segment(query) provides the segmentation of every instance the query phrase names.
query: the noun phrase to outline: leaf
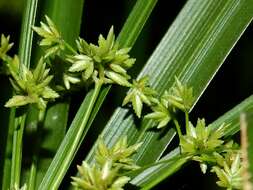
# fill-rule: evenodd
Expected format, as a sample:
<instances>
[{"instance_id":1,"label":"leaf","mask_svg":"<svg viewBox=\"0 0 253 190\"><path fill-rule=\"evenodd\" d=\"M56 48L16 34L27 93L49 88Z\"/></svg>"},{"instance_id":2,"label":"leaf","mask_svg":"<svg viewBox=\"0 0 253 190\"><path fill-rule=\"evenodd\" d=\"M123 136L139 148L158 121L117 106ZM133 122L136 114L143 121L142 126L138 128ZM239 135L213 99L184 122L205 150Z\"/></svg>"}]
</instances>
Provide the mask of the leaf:
<instances>
[{"instance_id":1,"label":"leaf","mask_svg":"<svg viewBox=\"0 0 253 190\"><path fill-rule=\"evenodd\" d=\"M158 46L137 78L139 78L152 72L152 77L149 84L161 94L166 90L173 85L175 75L180 81L188 86L193 88L195 100L194 103L197 101L222 63L252 19L253 13L253 5L251 0L240 1L236 0L221 1L217 0L212 1L206 0L199 1L197 0L189 0L167 32ZM143 121L141 126L135 126L133 118L128 109L118 108L113 115L103 131L102 136L109 145L114 142L122 135L128 135L130 142L135 143L136 139L144 142L142 148L137 153L135 159L139 165L143 165L151 163L158 160L174 136L174 129L169 129L165 136L158 132L144 132L146 129L155 126L154 123ZM90 161L94 159L93 150L88 155L87 160Z\"/></svg>"},{"instance_id":2,"label":"leaf","mask_svg":"<svg viewBox=\"0 0 253 190\"><path fill-rule=\"evenodd\" d=\"M135 5L132 11L124 25L117 39L117 41L121 47L129 47L133 46L144 26L156 4L159 1L157 0L138 0Z\"/></svg>"}]
</instances>

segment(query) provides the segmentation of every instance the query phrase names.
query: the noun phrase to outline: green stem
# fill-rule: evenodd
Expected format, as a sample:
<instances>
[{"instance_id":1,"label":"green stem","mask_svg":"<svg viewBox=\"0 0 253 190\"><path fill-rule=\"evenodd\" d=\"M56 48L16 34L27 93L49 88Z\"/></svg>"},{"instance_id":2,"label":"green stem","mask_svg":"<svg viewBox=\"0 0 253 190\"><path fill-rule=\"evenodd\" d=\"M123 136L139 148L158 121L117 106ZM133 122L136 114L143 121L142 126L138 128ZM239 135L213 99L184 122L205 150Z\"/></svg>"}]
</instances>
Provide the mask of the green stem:
<instances>
[{"instance_id":1,"label":"green stem","mask_svg":"<svg viewBox=\"0 0 253 190\"><path fill-rule=\"evenodd\" d=\"M182 134L179 123L178 122L176 119L173 119L173 121L176 127L177 132L179 136L180 139L182 136Z\"/></svg>"},{"instance_id":2,"label":"green stem","mask_svg":"<svg viewBox=\"0 0 253 190\"><path fill-rule=\"evenodd\" d=\"M37 169L39 157L39 153L41 141L41 132L43 125L45 117L45 111L47 110L41 110L39 111L38 120L37 130L36 133L37 139L34 152L33 154L31 166L30 170L30 174L28 184L28 189L30 190L34 190L36 186Z\"/></svg>"},{"instance_id":3,"label":"green stem","mask_svg":"<svg viewBox=\"0 0 253 190\"><path fill-rule=\"evenodd\" d=\"M11 188L15 186L16 184L19 188L20 182L21 169L22 157L22 148L23 142L22 144L23 138L23 134L25 125L26 115L27 114L25 114L20 117L15 119L15 127L16 127L14 131L13 142L12 158L11 175Z\"/></svg>"},{"instance_id":4,"label":"green stem","mask_svg":"<svg viewBox=\"0 0 253 190\"><path fill-rule=\"evenodd\" d=\"M189 121L189 114L186 110L185 112L185 123L186 133L187 135L190 134Z\"/></svg>"},{"instance_id":5,"label":"green stem","mask_svg":"<svg viewBox=\"0 0 253 190\"><path fill-rule=\"evenodd\" d=\"M50 166L39 187L39 190L58 189L59 186L76 152L78 147L79 147L81 139L82 139L84 131L88 122L90 118L90 115L96 102L98 96L102 86L103 82L102 80L97 80L95 83L95 88L91 96L91 98L87 106L87 109L79 126L78 131L75 132L73 142L72 140L70 145L69 142L69 138L65 138L73 131L67 133L63 141L56 154L55 158L52 162ZM67 150L66 151L65 146L69 146ZM63 152L60 151L63 150Z\"/></svg>"}]
</instances>

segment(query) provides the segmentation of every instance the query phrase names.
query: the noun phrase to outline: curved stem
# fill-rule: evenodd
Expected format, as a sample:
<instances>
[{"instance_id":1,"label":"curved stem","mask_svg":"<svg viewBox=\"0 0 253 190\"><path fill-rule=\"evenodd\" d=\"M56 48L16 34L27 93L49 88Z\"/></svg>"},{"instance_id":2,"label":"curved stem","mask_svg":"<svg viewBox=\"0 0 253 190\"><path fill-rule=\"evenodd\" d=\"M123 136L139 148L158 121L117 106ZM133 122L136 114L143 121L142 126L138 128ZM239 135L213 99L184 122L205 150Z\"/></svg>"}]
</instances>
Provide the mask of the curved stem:
<instances>
[{"instance_id":1,"label":"curved stem","mask_svg":"<svg viewBox=\"0 0 253 190\"><path fill-rule=\"evenodd\" d=\"M178 122L176 119L173 119L173 121L176 127L177 132L179 136L180 139L182 135L182 134L179 123Z\"/></svg>"},{"instance_id":2,"label":"curved stem","mask_svg":"<svg viewBox=\"0 0 253 190\"><path fill-rule=\"evenodd\" d=\"M186 134L190 134L189 123L189 114L186 110L185 115L185 122Z\"/></svg>"}]
</instances>

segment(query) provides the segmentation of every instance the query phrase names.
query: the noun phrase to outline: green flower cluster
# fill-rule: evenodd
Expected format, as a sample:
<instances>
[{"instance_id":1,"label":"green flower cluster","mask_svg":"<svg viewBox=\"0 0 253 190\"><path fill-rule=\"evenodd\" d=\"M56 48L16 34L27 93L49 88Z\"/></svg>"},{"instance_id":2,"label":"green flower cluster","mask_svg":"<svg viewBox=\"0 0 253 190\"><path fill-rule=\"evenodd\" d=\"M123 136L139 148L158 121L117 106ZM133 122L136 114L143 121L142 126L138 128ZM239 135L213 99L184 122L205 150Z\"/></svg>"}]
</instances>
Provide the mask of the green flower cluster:
<instances>
[{"instance_id":1,"label":"green flower cluster","mask_svg":"<svg viewBox=\"0 0 253 190\"><path fill-rule=\"evenodd\" d=\"M70 89L72 84L82 84L88 83L91 81L96 82L96 80L101 79L104 84L111 83L115 83L119 85L124 86L130 87L131 85L128 81L131 77L127 74L127 70L135 64L135 59L130 58L129 54L130 48L119 48L119 46L116 42L113 28L112 26L106 38L100 35L98 41L98 45L88 44L84 39L80 38L76 41L76 47L71 47L68 43L64 41L57 29L54 23L46 16L46 24L42 22L40 27L32 27L42 38L40 45L46 47L45 53L45 57L54 58L56 56L60 57L63 61L63 73L62 75L63 83L66 89Z\"/></svg>"},{"instance_id":2,"label":"green flower cluster","mask_svg":"<svg viewBox=\"0 0 253 190\"><path fill-rule=\"evenodd\" d=\"M53 78L53 76L49 74L49 69L46 69L46 65L42 57L34 70L35 71L31 71L22 64L20 64L18 57L14 55L14 58L9 62L8 67L11 74L10 80L16 94L4 105L7 107L18 106L22 106L28 104L37 104L39 109L46 109L46 104L49 100L53 100L60 95L51 88L50 88L49 84Z\"/></svg>"},{"instance_id":3,"label":"green flower cluster","mask_svg":"<svg viewBox=\"0 0 253 190\"><path fill-rule=\"evenodd\" d=\"M0 57L6 64L7 69L10 76L10 81L14 89L15 95L10 99L9 99L5 105L6 107L21 106L29 104L36 104L39 109L45 109L47 102L59 97L59 94L51 88L49 84L53 78L53 76L49 74L50 69L46 68L46 64L43 58L40 59L36 67L33 71L29 70L25 65L20 63L18 56L15 55L13 58L7 55L8 50L14 45L9 43L9 38L2 35L1 38Z\"/></svg>"},{"instance_id":4,"label":"green flower cluster","mask_svg":"<svg viewBox=\"0 0 253 190\"><path fill-rule=\"evenodd\" d=\"M133 84L128 93L123 101L122 106L126 105L126 104L131 102L131 103L133 106L133 108L137 116L140 118L143 106L143 102L144 103L149 106L151 106L156 100L154 96L157 94L155 90L154 90L148 86L148 77L146 76L144 77L143 77L139 80L133 80Z\"/></svg>"},{"instance_id":5,"label":"green flower cluster","mask_svg":"<svg viewBox=\"0 0 253 190\"><path fill-rule=\"evenodd\" d=\"M225 126L225 124L221 125L217 130L213 130L212 131L211 126L206 126L205 124L205 120L203 119L198 119L196 127L193 126L191 122L189 122L189 130L186 131L186 135L181 136L180 138L180 142L181 148L183 153L190 153L190 154L198 152L204 152L202 151L208 152L212 151L218 147L220 147L224 142L224 141L220 139L223 137L224 131L227 126Z\"/></svg>"},{"instance_id":6,"label":"green flower cluster","mask_svg":"<svg viewBox=\"0 0 253 190\"><path fill-rule=\"evenodd\" d=\"M96 162L91 166L86 162L84 160L81 166L77 166L80 176L81 177L72 177L73 181L72 184L77 187L86 190L123 190L123 186L131 179L127 176L123 176L120 174L124 171L129 171L134 170L139 168L130 157L132 156L141 145L141 143L133 145L128 147L127 142L127 137L122 137L112 148L108 148L104 143L101 138L99 138L96 153Z\"/></svg>"},{"instance_id":7,"label":"green flower cluster","mask_svg":"<svg viewBox=\"0 0 253 190\"><path fill-rule=\"evenodd\" d=\"M194 100L193 92L192 88L188 88L187 86L182 84L176 77L175 80L175 85L169 91L165 91L160 98L157 96L157 92L149 86L148 81L148 77L146 76L137 81L135 79L128 93L123 101L123 106L127 104L127 103L131 103L136 114L140 118L142 110L144 104L148 105L152 110L154 112L148 113L150 114L145 115L145 118L151 119L157 123L158 123L157 128L161 128L165 127L168 123L174 116L177 110L181 110L185 112L189 111Z\"/></svg>"},{"instance_id":8,"label":"green flower cluster","mask_svg":"<svg viewBox=\"0 0 253 190\"><path fill-rule=\"evenodd\" d=\"M220 187L223 187L227 189L228 190L238 189L242 189L242 176L243 168L241 164L242 160L241 159L241 154L238 152L236 153L224 155L226 156L224 157L218 154L216 154L217 165L212 167L211 172L217 173L216 174L219 180L217 183Z\"/></svg>"},{"instance_id":9,"label":"green flower cluster","mask_svg":"<svg viewBox=\"0 0 253 190\"><path fill-rule=\"evenodd\" d=\"M45 16L47 23L47 24L40 22L41 26L42 27L36 27L34 26L32 27L34 31L38 33L38 35L44 38L40 41L39 45L42 46L47 47L46 51L45 52L45 57L48 57L53 55L58 54L65 48L64 40L62 38L55 25L49 17Z\"/></svg>"},{"instance_id":10,"label":"green flower cluster","mask_svg":"<svg viewBox=\"0 0 253 190\"><path fill-rule=\"evenodd\" d=\"M130 48L119 48L119 45L116 43L113 28L112 26L106 38L100 35L98 41L98 45L88 44L84 39L80 38L76 41L76 47L70 46L62 37L56 26L50 18L46 16L46 23L40 22L41 26L39 27L34 26L33 29L42 38L39 44L45 48L45 54L39 61L34 70L27 68L24 64L20 62L18 56L11 57L7 55L8 50L13 46L13 43L9 43L9 37L1 36L0 59L7 64L5 64L7 71L10 75L10 79L15 91L15 95L6 103L5 107L22 106L29 104L36 104L39 109L45 109L48 101L53 101L63 93L71 89L72 85L76 87L88 86L92 83L100 81L104 84L113 83L123 86L129 87L133 85L128 81L131 77L127 73L127 69L133 66L135 59L129 57Z\"/></svg>"}]
</instances>

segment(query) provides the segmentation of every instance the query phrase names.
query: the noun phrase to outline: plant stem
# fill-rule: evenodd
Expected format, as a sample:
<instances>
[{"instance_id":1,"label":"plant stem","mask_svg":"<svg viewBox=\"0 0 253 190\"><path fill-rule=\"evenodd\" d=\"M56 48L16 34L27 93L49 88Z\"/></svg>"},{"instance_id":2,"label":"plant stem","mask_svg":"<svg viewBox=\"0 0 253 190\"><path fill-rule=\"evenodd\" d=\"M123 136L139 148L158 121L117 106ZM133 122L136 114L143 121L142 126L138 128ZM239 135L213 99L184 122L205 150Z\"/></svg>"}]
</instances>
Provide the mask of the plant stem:
<instances>
[{"instance_id":1,"label":"plant stem","mask_svg":"<svg viewBox=\"0 0 253 190\"><path fill-rule=\"evenodd\" d=\"M38 116L38 123L36 131L37 140L35 145L35 149L32 157L32 161L30 170L30 174L28 184L28 189L30 190L34 190L36 186L36 184L37 168L39 157L39 153L41 141L41 132L43 125L45 117L45 114L46 110L40 110Z\"/></svg>"},{"instance_id":2,"label":"plant stem","mask_svg":"<svg viewBox=\"0 0 253 190\"><path fill-rule=\"evenodd\" d=\"M185 113L185 122L186 134L190 134L189 121L189 114L186 110Z\"/></svg>"},{"instance_id":3,"label":"plant stem","mask_svg":"<svg viewBox=\"0 0 253 190\"><path fill-rule=\"evenodd\" d=\"M182 135L182 134L179 123L178 122L176 119L173 119L173 121L176 127L177 132L179 136L180 139Z\"/></svg>"},{"instance_id":4,"label":"plant stem","mask_svg":"<svg viewBox=\"0 0 253 190\"><path fill-rule=\"evenodd\" d=\"M24 127L25 127L26 113L18 118L15 119L15 126L13 140L12 160L11 173L11 188L15 186L15 185L19 186L20 184L21 167L22 159L22 146Z\"/></svg>"}]
</instances>

